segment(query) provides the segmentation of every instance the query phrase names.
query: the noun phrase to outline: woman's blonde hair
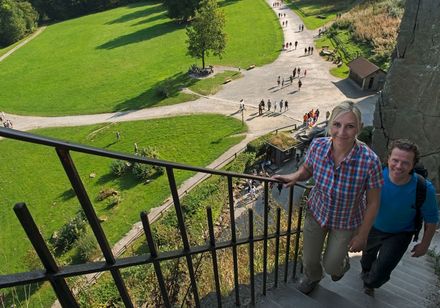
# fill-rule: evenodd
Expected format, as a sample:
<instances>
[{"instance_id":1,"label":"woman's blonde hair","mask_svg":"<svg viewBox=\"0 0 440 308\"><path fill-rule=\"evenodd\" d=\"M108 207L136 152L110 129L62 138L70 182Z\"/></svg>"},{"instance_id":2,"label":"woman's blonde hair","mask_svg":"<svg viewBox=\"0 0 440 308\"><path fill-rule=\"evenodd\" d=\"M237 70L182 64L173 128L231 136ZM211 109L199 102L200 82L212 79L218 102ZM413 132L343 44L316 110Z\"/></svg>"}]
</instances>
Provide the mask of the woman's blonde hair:
<instances>
[{"instance_id":1,"label":"woman's blonde hair","mask_svg":"<svg viewBox=\"0 0 440 308\"><path fill-rule=\"evenodd\" d=\"M352 112L355 116L357 122L358 134L359 134L362 128L363 123L362 122L361 112L360 111L353 101L347 100L346 100L337 105L332 111L327 127L327 133L329 133L329 131L334 120L342 114L349 112Z\"/></svg>"}]
</instances>

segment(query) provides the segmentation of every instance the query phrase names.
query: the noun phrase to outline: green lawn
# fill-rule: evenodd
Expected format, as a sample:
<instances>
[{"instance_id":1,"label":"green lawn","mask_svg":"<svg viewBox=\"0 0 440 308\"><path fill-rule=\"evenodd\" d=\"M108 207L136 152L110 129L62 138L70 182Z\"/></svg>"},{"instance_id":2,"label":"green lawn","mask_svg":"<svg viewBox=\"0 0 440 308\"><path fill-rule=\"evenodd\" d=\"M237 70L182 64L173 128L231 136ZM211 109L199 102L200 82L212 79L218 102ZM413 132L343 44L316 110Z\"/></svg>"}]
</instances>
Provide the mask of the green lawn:
<instances>
[{"instance_id":1,"label":"green lawn","mask_svg":"<svg viewBox=\"0 0 440 308\"><path fill-rule=\"evenodd\" d=\"M30 245L11 208L17 202L26 202L46 240L56 230L70 219L79 208L78 202L72 193L66 176L53 149L11 140L2 140L0 143L3 150L0 154L0 189L2 197L2 205L0 209L0 224L2 228L0 239L1 253L0 274L22 271L27 269L26 252L30 249ZM241 123L235 119L216 115L202 115L200 116L185 116L146 121L126 122L77 127L42 129L34 131L35 133L116 151L132 153L134 141L140 147L147 146L155 146L163 159L198 166L205 166L233 145L242 140L244 136L232 136L243 131ZM77 153L73 153L73 158L90 197L99 216L109 217L102 225L111 243L115 243L129 230L134 222L139 220L139 212L160 205L169 194L166 176L160 177L146 185L138 182L131 174L118 178L111 176L109 166L111 160ZM114 208L107 208L106 201L96 202L97 193L104 188L113 188L121 192L122 202ZM192 174L188 172L176 171L176 182L181 183ZM121 141L116 142L115 132L120 131ZM90 177L93 172L96 176Z\"/></svg>"},{"instance_id":2,"label":"green lawn","mask_svg":"<svg viewBox=\"0 0 440 308\"><path fill-rule=\"evenodd\" d=\"M355 0L290 0L289 7L293 10L299 15L303 22L306 28L312 30L319 28L325 25L336 18L336 14L344 12L351 8Z\"/></svg>"},{"instance_id":3,"label":"green lawn","mask_svg":"<svg viewBox=\"0 0 440 308\"><path fill-rule=\"evenodd\" d=\"M204 95L211 95L217 93L221 89L223 84L228 80L234 80L242 77L242 73L235 71L225 71L216 75L211 78L207 78L199 81L193 85L189 87L192 91Z\"/></svg>"},{"instance_id":4,"label":"green lawn","mask_svg":"<svg viewBox=\"0 0 440 308\"><path fill-rule=\"evenodd\" d=\"M48 26L45 31L0 64L0 99L3 111L12 113L28 115L54 115L98 113L142 108L177 103L195 98L179 96L177 92L165 100L157 94L156 88L165 80L172 80L187 70L192 63L201 63L186 55L186 35L184 25L179 25L167 18L163 5L157 1L130 5ZM276 16L264 0L223 1L219 2L226 15L226 30L228 37L227 49L222 59L208 57L207 64L216 64L246 67L252 64L261 65L271 62L277 58L282 40L282 33Z\"/></svg>"}]
</instances>

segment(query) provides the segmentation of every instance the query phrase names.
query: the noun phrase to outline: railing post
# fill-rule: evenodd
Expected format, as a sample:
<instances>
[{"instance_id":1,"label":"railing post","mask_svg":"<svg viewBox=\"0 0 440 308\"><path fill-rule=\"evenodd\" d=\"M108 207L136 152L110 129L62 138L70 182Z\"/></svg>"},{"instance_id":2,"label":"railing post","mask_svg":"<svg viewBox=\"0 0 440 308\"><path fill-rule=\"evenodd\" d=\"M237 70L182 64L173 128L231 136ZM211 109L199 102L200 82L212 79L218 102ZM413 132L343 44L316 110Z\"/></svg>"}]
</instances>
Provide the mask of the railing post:
<instances>
[{"instance_id":1,"label":"railing post","mask_svg":"<svg viewBox=\"0 0 440 308\"><path fill-rule=\"evenodd\" d=\"M149 221L147 212L141 212L140 216L143 226L143 228L147 241L151 257L154 259L156 259L158 255L155 243L153 238ZM159 285L163 300L165 307L171 307L171 306L165 284L159 261L153 259L153 265L155 270Z\"/></svg>"},{"instance_id":2,"label":"railing post","mask_svg":"<svg viewBox=\"0 0 440 308\"><path fill-rule=\"evenodd\" d=\"M218 267L217 255L216 250L215 236L213 224L212 211L211 207L208 207L207 210L208 225L210 241L210 246L211 254L213 265L213 270L215 283L217 302L219 308L223 307L222 306L221 296L220 283Z\"/></svg>"},{"instance_id":3,"label":"railing post","mask_svg":"<svg viewBox=\"0 0 440 308\"><path fill-rule=\"evenodd\" d=\"M253 228L254 230L253 221L253 211L252 209L248 209L249 225L249 269L250 275L251 297L251 304L255 306L255 293L254 264L254 235Z\"/></svg>"},{"instance_id":4,"label":"railing post","mask_svg":"<svg viewBox=\"0 0 440 308\"><path fill-rule=\"evenodd\" d=\"M183 243L184 251L187 263L189 275L195 303L195 307L200 307L200 301L195 277L194 268L190 251L191 250L184 221L183 214L178 193L173 170L172 166L167 166L166 168L170 189L172 196L176 214L178 222L178 225Z\"/></svg>"},{"instance_id":5,"label":"railing post","mask_svg":"<svg viewBox=\"0 0 440 308\"><path fill-rule=\"evenodd\" d=\"M278 207L276 211L276 233L275 252L275 285L274 283L275 288L278 287L278 272L279 256L279 252L280 232L280 221L281 209Z\"/></svg>"},{"instance_id":6,"label":"railing post","mask_svg":"<svg viewBox=\"0 0 440 308\"><path fill-rule=\"evenodd\" d=\"M268 187L268 181L264 181L264 219L263 224L264 222L263 239L264 237L263 244L263 295L266 295L267 283L267 268L268 238L268 219L269 205L268 196L269 192Z\"/></svg>"},{"instance_id":7,"label":"railing post","mask_svg":"<svg viewBox=\"0 0 440 308\"><path fill-rule=\"evenodd\" d=\"M290 251L290 244L291 232L292 224L293 206L294 186L289 187L288 209L288 219L287 223L288 223L287 229L286 244L285 265L284 280L285 284L287 282L288 272L289 257Z\"/></svg>"},{"instance_id":8,"label":"railing post","mask_svg":"<svg viewBox=\"0 0 440 308\"><path fill-rule=\"evenodd\" d=\"M14 211L28 237L47 272L46 274L53 288L62 307L79 307L75 299L66 282L63 278L57 278L52 275L60 271L54 259L44 241L25 203L17 203L14 207Z\"/></svg>"},{"instance_id":9,"label":"railing post","mask_svg":"<svg viewBox=\"0 0 440 308\"><path fill-rule=\"evenodd\" d=\"M298 258L299 242L301 233L301 229L302 215L303 209L300 205L298 212L298 219L296 232L295 245L294 267L293 272L293 279L295 279L296 275L296 273Z\"/></svg>"},{"instance_id":10,"label":"railing post","mask_svg":"<svg viewBox=\"0 0 440 308\"><path fill-rule=\"evenodd\" d=\"M56 148L57 153L65 171L69 179L84 212L100 247L105 259L108 264L112 265L115 263L115 259L95 211L85 189L71 157L67 149L61 148ZM111 269L110 271L117 287L120 295L126 307L132 308L133 306L119 269Z\"/></svg>"},{"instance_id":11,"label":"railing post","mask_svg":"<svg viewBox=\"0 0 440 308\"><path fill-rule=\"evenodd\" d=\"M235 216L234 199L233 194L232 179L231 175L227 177L228 189L228 196L230 216L231 232L232 251L233 257L234 280L235 298L235 303L238 307L240 304L239 288L238 271L238 263L236 233Z\"/></svg>"}]
</instances>

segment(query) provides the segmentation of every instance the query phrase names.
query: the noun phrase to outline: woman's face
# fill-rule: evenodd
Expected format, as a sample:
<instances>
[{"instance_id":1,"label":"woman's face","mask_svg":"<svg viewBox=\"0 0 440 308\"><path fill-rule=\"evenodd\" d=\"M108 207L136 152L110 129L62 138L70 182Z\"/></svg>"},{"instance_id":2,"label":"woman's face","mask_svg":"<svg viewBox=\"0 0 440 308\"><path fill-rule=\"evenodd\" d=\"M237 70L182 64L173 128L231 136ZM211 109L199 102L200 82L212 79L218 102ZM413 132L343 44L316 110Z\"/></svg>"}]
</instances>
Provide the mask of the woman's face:
<instances>
[{"instance_id":1,"label":"woman's face","mask_svg":"<svg viewBox=\"0 0 440 308\"><path fill-rule=\"evenodd\" d=\"M343 146L351 145L354 143L356 136L359 132L359 125L356 117L353 112L346 112L339 115L332 121L330 129L330 136L332 137L333 143Z\"/></svg>"}]
</instances>

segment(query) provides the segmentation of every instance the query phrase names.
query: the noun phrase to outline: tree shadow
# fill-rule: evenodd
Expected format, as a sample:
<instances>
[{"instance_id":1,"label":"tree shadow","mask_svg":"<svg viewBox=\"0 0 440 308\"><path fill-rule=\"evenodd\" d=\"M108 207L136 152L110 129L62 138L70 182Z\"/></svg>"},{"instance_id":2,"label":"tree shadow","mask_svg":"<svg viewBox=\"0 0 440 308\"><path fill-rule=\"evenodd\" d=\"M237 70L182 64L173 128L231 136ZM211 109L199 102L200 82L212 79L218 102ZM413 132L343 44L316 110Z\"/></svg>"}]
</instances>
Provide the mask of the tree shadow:
<instances>
[{"instance_id":1,"label":"tree shadow","mask_svg":"<svg viewBox=\"0 0 440 308\"><path fill-rule=\"evenodd\" d=\"M131 26L136 26L144 24L155 21L167 18L165 11L164 13L153 16L150 17L143 20L139 21L136 23Z\"/></svg>"},{"instance_id":2,"label":"tree shadow","mask_svg":"<svg viewBox=\"0 0 440 308\"><path fill-rule=\"evenodd\" d=\"M222 0L224 1L219 1L218 4L219 8L234 4L237 4L235 3L242 1L240 0Z\"/></svg>"},{"instance_id":3,"label":"tree shadow","mask_svg":"<svg viewBox=\"0 0 440 308\"><path fill-rule=\"evenodd\" d=\"M127 22L136 19L140 18L145 17L152 14L161 12L165 11L165 9L162 5L156 5L158 6L153 6L145 9L134 12L121 16L116 19L113 20L106 23L108 25ZM145 3L139 3L135 4L127 5L127 7L132 8L140 7L145 6ZM157 2L157 4L161 3L158 1L151 1L153 2Z\"/></svg>"},{"instance_id":4,"label":"tree shadow","mask_svg":"<svg viewBox=\"0 0 440 308\"><path fill-rule=\"evenodd\" d=\"M121 36L96 47L96 49L107 49L109 50L120 47L149 40L183 28L183 26L175 24L172 20L164 23L155 25L126 35Z\"/></svg>"},{"instance_id":5,"label":"tree shadow","mask_svg":"<svg viewBox=\"0 0 440 308\"><path fill-rule=\"evenodd\" d=\"M73 189L71 188L69 188L58 196L62 201L66 201L70 199L75 197L76 195Z\"/></svg>"},{"instance_id":6,"label":"tree shadow","mask_svg":"<svg viewBox=\"0 0 440 308\"><path fill-rule=\"evenodd\" d=\"M180 92L183 88L189 87L197 82L197 80L189 77L186 73L180 72L164 80L160 81L155 84L150 88L136 97L127 100L117 105L113 108L113 112L118 111L124 111L140 109L148 107L152 107L158 104L163 100L167 98L176 97Z\"/></svg>"},{"instance_id":7,"label":"tree shadow","mask_svg":"<svg viewBox=\"0 0 440 308\"><path fill-rule=\"evenodd\" d=\"M104 185L109 182L115 179L117 177L111 173L108 173L101 176L100 177L96 182L97 185Z\"/></svg>"}]
</instances>

